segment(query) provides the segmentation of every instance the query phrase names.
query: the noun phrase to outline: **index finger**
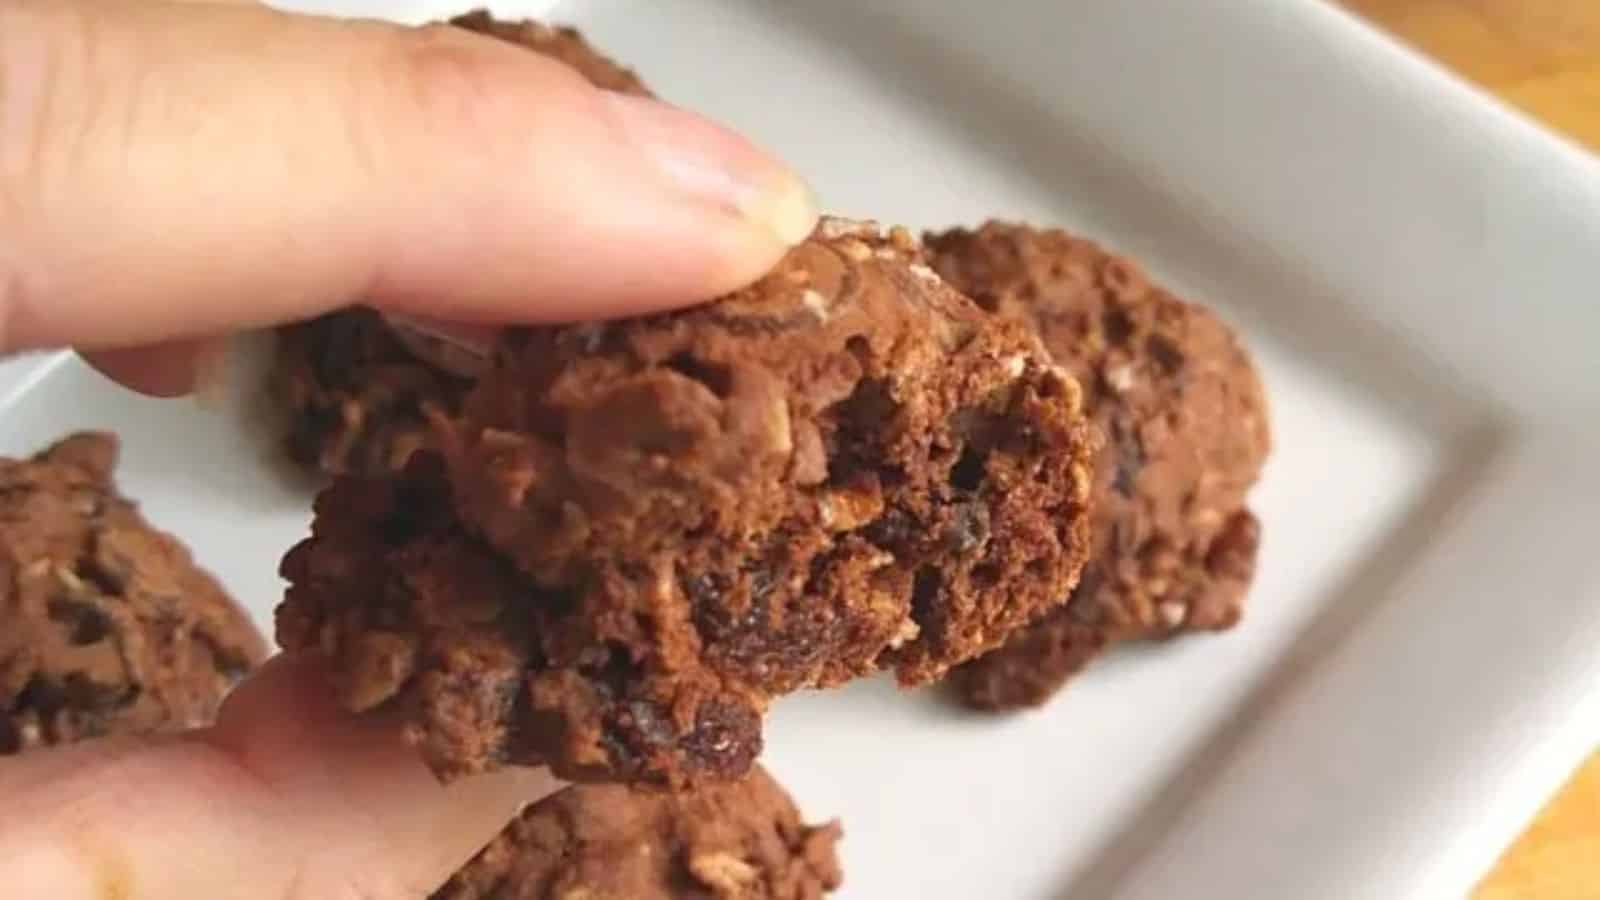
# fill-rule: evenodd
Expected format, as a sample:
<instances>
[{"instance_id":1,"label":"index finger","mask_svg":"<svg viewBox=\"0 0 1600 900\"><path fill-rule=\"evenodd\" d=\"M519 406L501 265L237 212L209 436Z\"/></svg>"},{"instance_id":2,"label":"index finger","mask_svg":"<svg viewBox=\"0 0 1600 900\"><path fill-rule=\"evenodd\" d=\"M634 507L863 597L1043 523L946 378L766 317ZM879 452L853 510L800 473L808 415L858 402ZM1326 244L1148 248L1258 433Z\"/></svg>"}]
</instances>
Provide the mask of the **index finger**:
<instances>
[{"instance_id":1,"label":"index finger","mask_svg":"<svg viewBox=\"0 0 1600 900\"><path fill-rule=\"evenodd\" d=\"M512 769L441 785L394 729L381 722L358 722L335 708L326 691L325 676L314 659L278 657L239 687L213 729L174 738L98 741L6 760L0 771L9 814L0 824L0 875L9 896L64 898L147 897L227 897L242 900L278 900L285 897L426 897L506 825L521 808L565 786L542 769Z\"/></svg>"},{"instance_id":2,"label":"index finger","mask_svg":"<svg viewBox=\"0 0 1600 900\"><path fill-rule=\"evenodd\" d=\"M193 338L311 316L362 298L399 311L467 321L549 321L631 314L701 300L754 280L809 231L815 217L809 194L794 174L746 141L705 120L653 101L599 92L561 64L458 28L414 28L293 16L239 4L0 0L0 351L65 344L94 349Z\"/></svg>"}]
</instances>

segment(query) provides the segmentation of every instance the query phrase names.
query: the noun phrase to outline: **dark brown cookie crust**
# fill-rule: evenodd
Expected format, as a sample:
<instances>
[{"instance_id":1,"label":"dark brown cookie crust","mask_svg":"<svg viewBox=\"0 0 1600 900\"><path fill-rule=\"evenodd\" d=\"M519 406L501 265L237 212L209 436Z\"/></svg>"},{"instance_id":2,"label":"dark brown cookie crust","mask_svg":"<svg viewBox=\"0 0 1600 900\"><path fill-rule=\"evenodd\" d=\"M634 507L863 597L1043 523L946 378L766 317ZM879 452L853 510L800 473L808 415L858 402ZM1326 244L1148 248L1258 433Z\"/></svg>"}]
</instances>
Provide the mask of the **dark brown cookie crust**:
<instances>
[{"instance_id":1,"label":"dark brown cookie crust","mask_svg":"<svg viewBox=\"0 0 1600 900\"><path fill-rule=\"evenodd\" d=\"M321 646L335 660L343 702L355 710L404 703L428 761L445 776L511 763L548 762L563 778L677 785L744 775L760 748L760 718L772 696L892 668L905 685L925 683L989 648L1067 596L1087 556L1090 443L1076 382L1052 365L1025 326L986 314L924 267L909 234L829 221L758 284L695 310L605 324L519 330L506 335L494 370L474 389L461 420L442 427L449 479L426 457L393 484L341 482L320 499L313 537L289 554L282 569L292 585L279 617L279 640L287 647Z\"/></svg>"},{"instance_id":2,"label":"dark brown cookie crust","mask_svg":"<svg viewBox=\"0 0 1600 900\"><path fill-rule=\"evenodd\" d=\"M226 691L264 656L265 644L246 616L175 538L151 527L113 485L117 440L109 434L81 433L68 437L30 459L0 458L0 753L11 753L115 733L145 734L177 730L209 723Z\"/></svg>"},{"instance_id":3,"label":"dark brown cookie crust","mask_svg":"<svg viewBox=\"0 0 1600 900\"><path fill-rule=\"evenodd\" d=\"M488 35L526 48L564 63L574 69L593 85L603 90L639 96L652 96L651 92L633 70L620 65L589 44L577 29L528 20L518 21L495 20L488 11L479 9L456 17L448 21L452 25Z\"/></svg>"},{"instance_id":4,"label":"dark brown cookie crust","mask_svg":"<svg viewBox=\"0 0 1600 900\"><path fill-rule=\"evenodd\" d=\"M1214 315L1151 284L1135 264L1065 232L992 222L975 231L957 230L927 237L928 254L939 273L987 309L1034 326L1057 362L1070 370L1085 389L1085 406L1107 440L1095 466L1094 553L1071 600L994 652L961 668L954 681L967 701L976 707L1001 709L1042 703L1109 642L1229 628L1238 621L1253 571L1259 536L1257 521L1244 504L1270 449L1266 398L1257 371L1234 333Z\"/></svg>"},{"instance_id":5,"label":"dark brown cookie crust","mask_svg":"<svg viewBox=\"0 0 1600 900\"><path fill-rule=\"evenodd\" d=\"M278 330L276 360L271 380L280 407L287 411L289 427L286 451L297 464L332 474L380 474L398 471L415 451L432 446L429 415L455 415L470 384L460 368L429 364L443 348L407 346L381 317L368 309L339 311ZM636 75L592 48L575 29L530 21L497 21L481 9L449 20L452 25L505 40L567 64L599 88L639 96L652 96Z\"/></svg>"},{"instance_id":6,"label":"dark brown cookie crust","mask_svg":"<svg viewBox=\"0 0 1600 900\"><path fill-rule=\"evenodd\" d=\"M433 900L789 900L819 900L843 881L835 847L842 831L837 823L808 826L783 788L758 766L746 779L685 793L637 792L620 785L577 785L534 805L435 894Z\"/></svg>"}]
</instances>

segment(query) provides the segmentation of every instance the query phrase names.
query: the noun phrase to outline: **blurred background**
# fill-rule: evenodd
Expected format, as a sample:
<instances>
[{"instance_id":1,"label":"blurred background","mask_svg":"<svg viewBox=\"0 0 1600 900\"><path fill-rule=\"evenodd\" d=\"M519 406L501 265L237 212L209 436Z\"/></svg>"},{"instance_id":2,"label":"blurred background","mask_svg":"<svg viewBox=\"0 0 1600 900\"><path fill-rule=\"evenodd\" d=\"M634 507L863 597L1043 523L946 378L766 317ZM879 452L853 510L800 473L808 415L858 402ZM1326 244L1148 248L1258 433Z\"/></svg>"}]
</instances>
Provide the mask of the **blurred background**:
<instances>
[{"instance_id":1,"label":"blurred background","mask_svg":"<svg viewBox=\"0 0 1600 900\"><path fill-rule=\"evenodd\" d=\"M1340 0L1347 8L1419 49L1530 116L1600 154L1600 0ZM1597 752L1550 803L1478 888L1472 900L1589 900L1600 896L1600 756Z\"/></svg>"}]
</instances>

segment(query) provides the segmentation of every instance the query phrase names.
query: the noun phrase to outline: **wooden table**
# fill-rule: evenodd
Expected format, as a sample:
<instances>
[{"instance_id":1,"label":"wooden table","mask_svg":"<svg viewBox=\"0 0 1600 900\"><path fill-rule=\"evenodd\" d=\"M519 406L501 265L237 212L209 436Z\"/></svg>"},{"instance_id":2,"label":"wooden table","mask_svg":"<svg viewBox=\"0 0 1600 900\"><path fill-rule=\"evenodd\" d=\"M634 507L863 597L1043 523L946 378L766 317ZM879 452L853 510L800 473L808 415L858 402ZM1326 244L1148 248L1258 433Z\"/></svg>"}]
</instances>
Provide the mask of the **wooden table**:
<instances>
[{"instance_id":1,"label":"wooden table","mask_svg":"<svg viewBox=\"0 0 1600 900\"><path fill-rule=\"evenodd\" d=\"M1519 108L1600 152L1600 0L1344 0L1345 5L1401 37ZM1505 855L1474 893L1473 900L1593 900L1600 897L1600 757L1599 753L1582 768Z\"/></svg>"}]
</instances>

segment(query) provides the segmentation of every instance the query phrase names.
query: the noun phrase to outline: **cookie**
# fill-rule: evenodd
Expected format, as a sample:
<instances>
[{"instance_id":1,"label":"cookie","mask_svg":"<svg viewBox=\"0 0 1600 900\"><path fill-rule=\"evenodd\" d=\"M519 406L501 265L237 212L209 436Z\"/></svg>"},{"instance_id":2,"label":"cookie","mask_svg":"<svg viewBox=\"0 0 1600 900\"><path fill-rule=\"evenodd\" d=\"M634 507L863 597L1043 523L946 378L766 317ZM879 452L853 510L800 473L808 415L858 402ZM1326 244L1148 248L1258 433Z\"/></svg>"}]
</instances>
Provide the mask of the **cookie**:
<instances>
[{"instance_id":1,"label":"cookie","mask_svg":"<svg viewBox=\"0 0 1600 900\"><path fill-rule=\"evenodd\" d=\"M0 753L12 753L111 734L147 734L181 730L210 723L225 693L267 652L260 634L213 577L199 569L180 541L148 524L133 503L119 494L112 478L119 446L110 434L79 432L28 459L0 458Z\"/></svg>"},{"instance_id":2,"label":"cookie","mask_svg":"<svg viewBox=\"0 0 1600 900\"><path fill-rule=\"evenodd\" d=\"M795 900L819 900L842 883L835 846L842 832L837 822L819 826L805 825L789 795L759 766L745 780L708 786L689 793L639 792L620 785L575 785L529 808L433 896L433 900Z\"/></svg>"},{"instance_id":3,"label":"cookie","mask_svg":"<svg viewBox=\"0 0 1600 900\"><path fill-rule=\"evenodd\" d=\"M976 231L958 229L926 238L929 259L943 277L987 309L1036 329L1055 361L1072 372L1084 389L1085 405L1105 440L1094 465L1093 554L1071 599L993 652L961 668L954 679L963 697L975 707L1000 709L1041 704L1104 647L1118 641L1226 629L1237 623L1254 568L1261 529L1245 502L1271 448L1264 386L1248 354L1232 330L1213 314L1152 284L1136 264L1066 232L991 221Z\"/></svg>"},{"instance_id":4,"label":"cookie","mask_svg":"<svg viewBox=\"0 0 1600 900\"><path fill-rule=\"evenodd\" d=\"M339 311L278 329L271 383L277 405L286 412L288 422L287 453L299 465L328 473L382 474L399 470L414 451L431 446L430 414L454 415L480 362L413 329L393 329L378 313L359 308ZM652 95L636 75L595 50L575 29L530 21L501 21L480 10L449 20L452 25L493 36L565 63L601 89L639 96Z\"/></svg>"},{"instance_id":5,"label":"cookie","mask_svg":"<svg viewBox=\"0 0 1600 900\"><path fill-rule=\"evenodd\" d=\"M440 420L440 457L420 453L397 480L338 482L319 498L313 534L283 560L290 587L279 613L279 638L286 648L321 647L334 662L337 691L349 709L402 708L427 761L444 777L511 764L547 763L565 779L672 785L742 777L760 750L760 721L771 697L892 669L903 685L930 683L1066 599L1088 555L1091 442L1077 381L1052 363L1026 326L985 313L922 263L909 233L828 219L759 283L696 309L609 323L509 330L457 419Z\"/></svg>"}]
</instances>

